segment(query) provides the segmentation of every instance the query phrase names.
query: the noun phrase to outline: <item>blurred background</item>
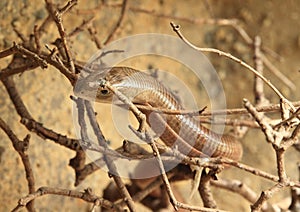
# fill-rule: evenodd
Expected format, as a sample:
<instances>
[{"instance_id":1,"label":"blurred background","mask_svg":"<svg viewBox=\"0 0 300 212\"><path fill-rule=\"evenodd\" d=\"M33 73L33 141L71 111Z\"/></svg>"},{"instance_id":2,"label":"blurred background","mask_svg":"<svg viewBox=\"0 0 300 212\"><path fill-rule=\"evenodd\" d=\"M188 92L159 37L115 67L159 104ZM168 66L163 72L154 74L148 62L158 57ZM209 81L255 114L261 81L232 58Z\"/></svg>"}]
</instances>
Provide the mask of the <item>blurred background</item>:
<instances>
[{"instance_id":1,"label":"blurred background","mask_svg":"<svg viewBox=\"0 0 300 212\"><path fill-rule=\"evenodd\" d=\"M264 73L290 101L297 101L300 97L298 92L300 80L299 74L300 64L300 12L299 1L226 0L222 1L205 0L201 1L195 0L178 1L166 0L128 0L128 8L121 26L113 38L116 39L140 33L159 33L175 35L169 23L173 21L181 26L182 33L194 44L200 47L213 47L230 53L253 65L253 47L248 45L232 26L219 26L215 24L198 24L197 20L218 18L237 19L252 39L257 35L261 37L263 46L275 53L266 55L269 59L297 88L291 89L266 68ZM76 137L72 115L72 102L69 97L73 94L71 84L56 70L51 67L45 70L39 68L14 77L18 89L32 116L47 127L70 137ZM29 154L34 171L36 187L47 186L74 189L74 170L67 165L75 153L50 141L45 141L31 132ZM35 24L40 25L48 15L44 2L37 0L19 0L15 1L3 0L0 3L0 50L11 47L14 42L21 42L14 28L27 37L33 30ZM2 131L0 131L0 211L8 211L15 207L19 198L27 195L27 184L22 164L10 141ZM100 0L90 1L78 1L77 5L63 17L63 23L67 32L71 31L83 21L93 17L92 25L97 31L97 37L101 42L106 38L118 19L121 7L117 6L122 1L103 1L113 6L103 6ZM206 54L218 73L224 88L228 108L242 107L242 98L249 98L253 103L253 75L238 64L218 55ZM259 129L251 129L242 140L244 151L242 162L276 175L275 154ZM38 211L89 211L90 205L80 200L57 196L45 196L37 199L35 205ZM191 84L193 92L206 93L198 81L182 76L182 67L174 65L172 61L158 60L151 58L138 58L128 63L134 68L145 70L150 67L172 72ZM0 115L14 131L21 140L29 133L19 122L20 118L15 111L3 85L0 83ZM85 30L70 39L72 54L80 61L86 61L97 51L97 47L91 40L89 33ZM273 185L273 183L231 167L220 174L220 178L238 179L251 187L257 194ZM249 203L238 195L219 189L212 189L220 209L235 211L250 211ZM113 129L108 106L97 106L101 127L106 136L116 147L121 145L122 139ZM100 170L90 176L75 189L82 190L90 186L99 197L110 180L104 171ZM297 164L300 154L291 148L286 155L287 172L292 179L298 179ZM51 24L41 42L50 45L58 35L56 24ZM291 192L287 189L273 196L270 202L277 203L285 200ZM184 196L189 197L190 182L181 182L176 184ZM279 103L278 97L266 87L266 97L273 103ZM0 69L4 68L9 64L11 56L0 60ZM197 195L189 203L201 205L201 201ZM204 106L208 104L207 100L199 98L199 106ZM65 5L66 1L53 1L61 6ZM195 20L194 24L184 19ZM174 20L173 16L183 20ZM141 206L141 211L148 210Z\"/></svg>"}]
</instances>

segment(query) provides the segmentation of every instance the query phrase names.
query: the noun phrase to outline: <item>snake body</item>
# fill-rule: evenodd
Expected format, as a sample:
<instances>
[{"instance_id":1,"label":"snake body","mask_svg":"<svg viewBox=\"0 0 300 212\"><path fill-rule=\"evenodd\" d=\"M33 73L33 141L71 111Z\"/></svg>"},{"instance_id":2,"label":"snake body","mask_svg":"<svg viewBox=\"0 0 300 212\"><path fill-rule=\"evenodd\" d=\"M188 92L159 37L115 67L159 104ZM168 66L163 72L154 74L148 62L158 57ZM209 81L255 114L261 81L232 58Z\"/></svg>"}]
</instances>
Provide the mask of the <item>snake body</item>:
<instances>
[{"instance_id":1,"label":"snake body","mask_svg":"<svg viewBox=\"0 0 300 212\"><path fill-rule=\"evenodd\" d=\"M193 117L186 115L176 114L178 115L158 113L148 110L140 110L145 114L148 123L153 130L167 146L175 147L181 152L190 156L203 157L203 156L218 157L224 157L235 160L239 160L242 156L243 150L239 141L232 136L218 134L201 125L200 121ZM127 67L113 67L107 71L82 82L75 88L75 93L79 96L93 98L99 102L107 102L111 103L117 101L112 92L104 86L100 86L95 90L95 86L99 80L105 81L126 96L133 103L137 105L143 105L151 107L173 110L182 110L184 109L173 94L161 83L151 76L140 71ZM94 93L90 92L94 89Z\"/></svg>"}]
</instances>

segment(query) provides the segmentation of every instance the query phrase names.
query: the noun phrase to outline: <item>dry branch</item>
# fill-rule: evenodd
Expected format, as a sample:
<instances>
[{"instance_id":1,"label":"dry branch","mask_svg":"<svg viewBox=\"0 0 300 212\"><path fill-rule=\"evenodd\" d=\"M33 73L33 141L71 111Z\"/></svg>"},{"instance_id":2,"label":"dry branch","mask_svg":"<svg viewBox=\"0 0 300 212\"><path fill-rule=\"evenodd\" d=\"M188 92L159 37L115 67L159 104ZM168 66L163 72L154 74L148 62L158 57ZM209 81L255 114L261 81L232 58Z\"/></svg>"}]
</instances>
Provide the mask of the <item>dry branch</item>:
<instances>
[{"instance_id":1,"label":"dry branch","mask_svg":"<svg viewBox=\"0 0 300 212\"><path fill-rule=\"evenodd\" d=\"M68 189L44 187L35 190L34 175L27 151L29 147L29 135L25 137L23 141L19 140L15 134L0 117L0 126L10 139L16 152L21 156L28 184L29 194L19 200L18 204L13 211L17 211L26 206L29 211L34 211L33 200L47 194L74 197L93 204L92 210L99 206L113 210L120 211L127 207L132 211L137 211L136 202L140 202L151 208L151 192L158 188L162 194L168 194L171 203L176 210L180 208L190 210L212 212L220 211L210 192L210 184L217 187L232 191L248 200L251 204L252 211L265 211L273 206L267 202L274 194L287 187L291 188L291 197L293 202L289 208L297 208L296 204L299 200L299 194L300 182L289 178L285 169L285 152L292 146L299 148L300 120L300 102L290 102L269 79L263 76L262 70L264 65L271 70L288 86L294 90L295 85L279 71L269 60L266 56L267 54L277 58L279 57L266 47L261 45L261 38L252 39L242 27L238 20L232 19L209 19L189 18L160 13L153 10L134 7L125 0L121 3L109 3L103 2L96 8L85 10L76 10L77 14L97 14L102 7L119 8L120 13L116 22L102 43L99 40L97 32L101 29L92 25L96 16L86 19L78 26L67 32L63 20L64 15L71 12L72 8L77 4L77 0L71 0L59 9L51 0L45 0L48 15L40 25L35 25L30 39L20 31L14 29L21 41L0 52L0 59L12 56L11 63L0 71L0 79L4 85L17 113L21 117L21 122L29 132L34 132L43 139L52 141L74 151L76 155L70 161L69 165L74 169L76 176L75 185L79 185L86 177L101 168L100 162L109 169L109 176L113 178L116 185L115 189L120 192L119 199L110 201L93 193L90 188L82 192ZM71 52L70 38L82 32L89 32L92 40L99 49L113 40L121 29L127 16L127 11L134 13L141 13L156 17L176 20L196 25L207 24L222 26L231 26L237 31L249 47L254 49L255 68L229 53L217 49L196 47L182 35L178 25L171 23L173 30L190 47L199 51L210 52L226 57L251 71L256 77L254 91L256 101L254 107L248 100L244 101L245 108L228 109L216 111L206 111L202 109L198 111L167 110L135 105L120 92L109 85L106 86L122 101L127 104L140 123L138 130L131 128L139 137L151 145L152 153L146 152L141 146L137 154L128 150L129 142L125 141L123 146L115 150L110 148L96 119L95 114L90 102L72 97L72 99L77 105L81 139L69 138L44 126L35 120L30 113L31 108L27 108L19 94L13 79L14 75L38 68L46 69L50 64L67 78L73 87L76 83L78 75L84 64L75 58L76 55ZM176 148L172 149L161 145L149 134L149 127L146 121L146 116L139 110L146 110L173 115L181 114L193 116L199 116L203 123L223 124L259 128L263 131L276 156L277 176L251 166L225 158L200 158L190 157L182 154ZM235 167L245 172L273 182L272 186L258 195L242 182L219 180L211 180L214 175L211 170L207 176L203 174L199 190L202 197L204 207L185 204L175 196L171 183L193 178L189 165L217 170L222 170L224 166ZM156 178L143 189L138 186L140 182L132 180L132 187L125 184L119 175L114 162L116 158L121 157L128 159L144 159L155 156L162 176ZM44 37L47 33L47 29L50 24L55 24L60 36L52 42L56 47L52 49L47 45L42 43ZM263 87L263 82L273 90L279 98L280 104L268 104L266 100ZM86 165L86 149L100 153L104 156ZM169 172L165 173L164 162L176 161L180 164ZM87 132L89 125L98 139L96 143L91 142ZM268 118L268 112L274 112L281 113L281 120L276 120ZM222 114L239 116L237 118L218 119L214 117ZM167 206L165 196L161 196L159 209ZM251 114L254 119L245 119L240 115ZM44 46L48 48L49 52L42 51ZM132 188L137 188L133 193ZM85 114L88 118L86 123Z\"/></svg>"},{"instance_id":2,"label":"dry branch","mask_svg":"<svg viewBox=\"0 0 300 212\"><path fill-rule=\"evenodd\" d=\"M29 146L30 135L29 134L22 140L24 141L20 141L15 134L4 121L0 118L0 128L5 132L12 142L14 149L17 151L21 158L24 167L27 183L28 181L28 189L29 193L33 193L35 190L35 183L34 176L30 161L27 150L28 150ZM30 201L29 201L25 204L28 211L35 211L34 206L34 201L32 200Z\"/></svg>"},{"instance_id":3,"label":"dry branch","mask_svg":"<svg viewBox=\"0 0 300 212\"><path fill-rule=\"evenodd\" d=\"M83 192L72 190L57 188L46 187L42 187L37 190L37 191L30 194L25 197L21 198L18 203L18 206L11 211L18 211L23 207L29 203L27 202L29 202L39 197L46 195L57 195L64 196L81 199L87 202L93 203L97 202L98 205L109 209L117 210L121 211L122 209L109 201L95 195L90 188L85 189L85 191Z\"/></svg>"}]
</instances>

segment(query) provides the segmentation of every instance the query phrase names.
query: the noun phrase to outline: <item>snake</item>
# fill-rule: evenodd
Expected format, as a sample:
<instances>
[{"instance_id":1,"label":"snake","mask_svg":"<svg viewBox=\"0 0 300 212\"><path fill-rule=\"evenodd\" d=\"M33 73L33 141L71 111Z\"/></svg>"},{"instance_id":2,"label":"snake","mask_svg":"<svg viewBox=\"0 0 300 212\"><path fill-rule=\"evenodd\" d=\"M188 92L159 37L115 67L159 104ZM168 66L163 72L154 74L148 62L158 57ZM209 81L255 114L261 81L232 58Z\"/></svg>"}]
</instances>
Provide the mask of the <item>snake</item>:
<instances>
[{"instance_id":1,"label":"snake","mask_svg":"<svg viewBox=\"0 0 300 212\"><path fill-rule=\"evenodd\" d=\"M141 107L140 111L145 114L147 123L165 145L175 148L182 153L192 157L223 157L237 161L241 159L243 153L243 149L239 140L232 135L228 134L220 134L213 131L204 126L197 117L185 114L175 114L159 113L145 108L150 108L181 111L185 109L181 104L177 97L161 82L152 76L144 72L128 67L116 66L103 71L90 74L89 76L78 80L74 89L75 95L85 99L93 100L101 103L120 104L121 102L111 89L108 88L108 84L116 90L120 92L132 102L135 106L148 106L146 107Z\"/></svg>"}]
</instances>

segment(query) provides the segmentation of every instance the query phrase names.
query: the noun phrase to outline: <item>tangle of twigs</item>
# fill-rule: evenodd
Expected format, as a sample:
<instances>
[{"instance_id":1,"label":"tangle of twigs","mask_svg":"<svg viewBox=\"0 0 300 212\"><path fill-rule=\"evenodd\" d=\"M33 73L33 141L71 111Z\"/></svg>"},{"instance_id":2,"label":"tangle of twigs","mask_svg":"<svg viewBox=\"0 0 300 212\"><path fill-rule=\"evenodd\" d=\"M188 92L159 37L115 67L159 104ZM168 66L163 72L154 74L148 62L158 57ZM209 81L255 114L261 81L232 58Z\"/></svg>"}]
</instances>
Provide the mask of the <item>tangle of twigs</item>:
<instances>
[{"instance_id":1,"label":"tangle of twigs","mask_svg":"<svg viewBox=\"0 0 300 212\"><path fill-rule=\"evenodd\" d=\"M35 25L31 35L27 36L16 30L21 42L14 41L9 48L0 51L0 60L13 56L8 66L0 70L0 78L23 125L27 128L29 134L22 140L0 116L0 127L11 141L13 148L19 155L24 166L28 188L28 194L20 198L17 204L12 210L17 211L24 207L29 211L35 211L35 199L45 195L57 195L77 198L91 204L91 211L95 211L97 207L108 210L121 211L127 208L131 211L138 211L137 201L154 211L171 206L176 210L183 209L194 211L216 212L221 210L211 191L211 186L224 189L235 193L248 201L252 212L273 210L274 206L268 200L275 194L286 188L291 188L291 198L290 210L297 211L299 203L299 194L300 184L299 179L291 179L286 170L285 152L292 147L299 151L300 115L300 101L290 102L271 81L264 76L263 71L264 66L273 71L290 89L295 89L295 85L278 70L268 59L269 55L275 56L269 48L262 46L260 37L251 38L243 28L238 20L232 19L204 19L190 18L161 13L140 7L132 6L128 0L111 4L104 1L94 8L85 10L78 8L76 0L70 0L64 6L59 7L50 0L45 0L45 5L48 15L41 24ZM15 83L14 76L26 72L40 68L45 69L51 66L66 78L71 86L75 85L84 63L77 59L72 47L71 38L81 33L88 32L91 41L99 49L116 39L126 20L132 14L138 13L169 20L198 25L207 24L219 26L230 26L234 28L253 52L254 58L254 67L229 53L214 48L201 48L194 45L185 36L184 25L182 29L171 21L171 28L180 39L190 47L198 51L217 54L223 59L228 59L239 64L255 75L254 93L255 103L243 98L244 108L229 109L217 111L209 111L205 108L199 111L182 110L178 111L135 105L120 92L112 87L107 86L122 102L128 106L139 122L139 126L137 130L131 127L135 134L150 145L152 152L146 151L138 145L125 140L122 146L115 150L111 148L100 127L91 103L85 100L71 96L71 100L76 104L78 115L78 123L80 130L80 139L68 137L45 126L29 113L33 108L27 108L18 90L20 89ZM260 129L265 136L266 143L270 143L276 156L276 175L267 172L258 168L247 165L247 161L239 162L224 158L195 158L184 155L179 151L160 144L149 132L150 128L146 122L146 117L140 109L173 115L182 114L198 117L203 123L216 124L225 124L229 126L233 126L241 138L252 128ZM104 192L103 196L94 193L90 188L80 191L68 188L51 187L47 185L36 189L35 180L35 171L31 164L29 154L30 133L34 133L42 139L51 141L75 152L75 157L71 159L69 165L74 169L75 175L74 183L76 187L103 166L108 168L109 175L116 184L110 192ZM115 165L117 158L122 157L132 159L144 159L155 156L161 176L148 180L131 180L130 185L118 175L118 171ZM194 175L188 165L204 168L201 178L199 191L204 205L187 204L174 186L173 182L193 179ZM257 194L249 185L235 179L216 179L215 174L225 167L234 167L240 171L269 181L273 185ZM100 28L93 26L97 14L106 9L119 10L119 16L104 40L100 41L98 33ZM79 26L74 26L67 34L64 20L68 18L67 14L88 15L94 16L83 20ZM51 41L55 47L51 48L42 40L47 34L47 27L51 24L55 25L59 36ZM270 103L264 92L264 84L270 87L278 97L278 102ZM103 157L88 163L85 150L101 153ZM173 161L180 162L178 166L168 172L165 171L164 162ZM98 142L89 142L89 125ZM269 117L270 112L280 114L280 118L276 119ZM226 119L218 119L218 115L228 115ZM154 195L156 190L160 195ZM108 185L106 190L111 189Z\"/></svg>"}]
</instances>

